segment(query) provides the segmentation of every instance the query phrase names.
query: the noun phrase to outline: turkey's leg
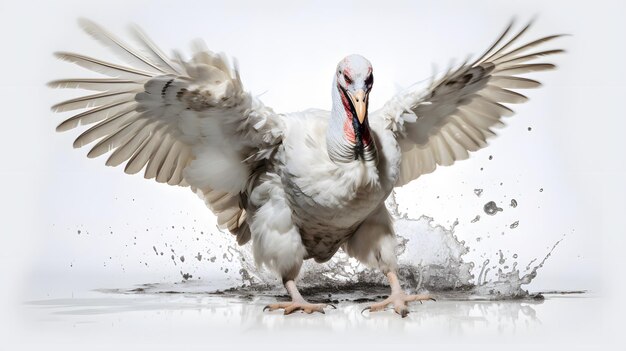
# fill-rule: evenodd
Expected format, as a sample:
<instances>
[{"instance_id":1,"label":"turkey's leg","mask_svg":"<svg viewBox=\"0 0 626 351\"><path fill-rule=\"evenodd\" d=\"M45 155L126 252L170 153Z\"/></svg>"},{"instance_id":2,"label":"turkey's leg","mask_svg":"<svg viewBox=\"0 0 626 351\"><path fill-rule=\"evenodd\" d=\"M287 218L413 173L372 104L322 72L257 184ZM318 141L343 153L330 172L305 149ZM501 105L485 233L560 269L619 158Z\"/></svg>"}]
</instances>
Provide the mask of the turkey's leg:
<instances>
[{"instance_id":1,"label":"turkey's leg","mask_svg":"<svg viewBox=\"0 0 626 351\"><path fill-rule=\"evenodd\" d=\"M272 311L278 309L284 309L284 314L287 315L299 310L304 312L310 314L314 312L319 312L325 314L324 309L325 307L330 306L336 309L335 305L327 304L315 304L307 302L301 295L296 286L294 280L287 280L284 284L286 289L291 297L292 301L288 302L283 302L272 304L265 306L263 310L267 310Z\"/></svg>"},{"instance_id":2,"label":"turkey's leg","mask_svg":"<svg viewBox=\"0 0 626 351\"><path fill-rule=\"evenodd\" d=\"M383 301L371 305L365 308L362 312L368 310L371 312L383 311L388 305L392 304L396 313L400 314L404 319L408 314L407 302L416 301L421 301L429 300L436 301L431 295L408 295L402 290L397 276L395 272L392 271L386 274L391 288L391 295Z\"/></svg>"}]
</instances>

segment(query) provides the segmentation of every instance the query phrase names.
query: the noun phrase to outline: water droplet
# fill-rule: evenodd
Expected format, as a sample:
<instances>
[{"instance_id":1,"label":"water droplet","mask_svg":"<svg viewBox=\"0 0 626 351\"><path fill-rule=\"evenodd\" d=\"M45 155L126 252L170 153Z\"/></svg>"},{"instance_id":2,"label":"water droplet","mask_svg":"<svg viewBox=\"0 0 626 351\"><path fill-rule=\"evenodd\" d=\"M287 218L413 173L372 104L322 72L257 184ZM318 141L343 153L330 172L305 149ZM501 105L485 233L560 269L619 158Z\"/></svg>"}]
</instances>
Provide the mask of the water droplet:
<instances>
[{"instance_id":1,"label":"water droplet","mask_svg":"<svg viewBox=\"0 0 626 351\"><path fill-rule=\"evenodd\" d=\"M516 222L513 222L510 226L511 229L517 228L519 224L519 221L514 221Z\"/></svg>"},{"instance_id":2,"label":"water droplet","mask_svg":"<svg viewBox=\"0 0 626 351\"><path fill-rule=\"evenodd\" d=\"M527 130L530 131L532 130L532 127L528 127Z\"/></svg>"},{"instance_id":3,"label":"water droplet","mask_svg":"<svg viewBox=\"0 0 626 351\"><path fill-rule=\"evenodd\" d=\"M505 263L506 259L505 260L504 255L502 251L500 249L499 252L499 264L501 265Z\"/></svg>"},{"instance_id":4,"label":"water droplet","mask_svg":"<svg viewBox=\"0 0 626 351\"><path fill-rule=\"evenodd\" d=\"M543 192L543 188L541 188L540 187L539 192Z\"/></svg>"},{"instance_id":5,"label":"water droplet","mask_svg":"<svg viewBox=\"0 0 626 351\"><path fill-rule=\"evenodd\" d=\"M490 201L485 204L483 209L485 213L492 216L499 212L503 211L503 209L498 207L494 201Z\"/></svg>"},{"instance_id":6,"label":"water droplet","mask_svg":"<svg viewBox=\"0 0 626 351\"><path fill-rule=\"evenodd\" d=\"M518 257L517 253L516 255L515 253L513 256L514 259L517 259Z\"/></svg>"},{"instance_id":7,"label":"water droplet","mask_svg":"<svg viewBox=\"0 0 626 351\"><path fill-rule=\"evenodd\" d=\"M483 191L483 189L477 188L478 189L474 189L474 194L479 197L482 195Z\"/></svg>"},{"instance_id":8,"label":"water droplet","mask_svg":"<svg viewBox=\"0 0 626 351\"><path fill-rule=\"evenodd\" d=\"M516 208L518 204L516 200L515 199L511 199L510 206L510 207L515 208Z\"/></svg>"},{"instance_id":9,"label":"water droplet","mask_svg":"<svg viewBox=\"0 0 626 351\"><path fill-rule=\"evenodd\" d=\"M491 154L488 159L491 160L493 159L493 157Z\"/></svg>"}]
</instances>

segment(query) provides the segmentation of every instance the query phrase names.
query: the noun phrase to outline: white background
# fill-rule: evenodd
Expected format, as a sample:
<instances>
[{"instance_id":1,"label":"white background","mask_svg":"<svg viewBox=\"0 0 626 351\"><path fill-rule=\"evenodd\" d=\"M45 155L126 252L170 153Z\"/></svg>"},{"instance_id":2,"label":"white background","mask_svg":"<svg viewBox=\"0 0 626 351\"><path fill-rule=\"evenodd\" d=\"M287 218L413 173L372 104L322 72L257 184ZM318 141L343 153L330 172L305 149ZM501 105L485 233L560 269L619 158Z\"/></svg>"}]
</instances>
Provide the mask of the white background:
<instances>
[{"instance_id":1,"label":"white background","mask_svg":"<svg viewBox=\"0 0 626 351\"><path fill-rule=\"evenodd\" d=\"M472 247L467 259L481 261L501 249L509 255L517 253L522 266L537 256L541 258L558 239L564 239L529 289L591 290L607 297L618 296L624 280L621 276L626 165L624 134L626 120L621 108L624 98L624 23L625 3L597 1L587 6L565 1L395 2L320 2L300 4L284 2L146 2L132 1L29 3L4 2L0 6L2 44L0 94L3 103L0 176L2 190L1 263L3 302L12 306L27 297L71 294L66 286L103 287L180 279L181 266L153 254L152 245L169 243L188 256L213 245L225 244L231 238L192 239L199 231L214 232L214 219L198 198L187 190L160 185L104 166L104 159L88 160L84 151L70 148L77 132L55 133L53 128L64 118L49 111L49 106L74 94L44 87L52 79L81 76L85 71L54 59L50 53L64 49L106 59L114 58L76 26L76 17L88 17L123 37L127 23L137 23L164 49L187 49L191 40L200 37L213 49L238 58L245 86L277 111L285 112L314 107L330 109L330 83L336 63L346 54L361 53L373 63L376 80L371 99L371 109L379 107L398 90L430 76L433 62L442 70L455 58L459 60L485 49L514 15L520 24L536 16L537 20L527 39L554 33L573 34L548 45L567 49L568 53L548 60L558 64L560 70L533 75L546 85L541 89L527 92L531 102L514 108L518 112L487 148L467 160L414 181L399 193L400 206L415 217L425 213L447 227L458 218L457 235ZM225 278L219 266L195 265L194 272L205 277ZM480 209L487 200L499 202L505 211L489 219ZM508 207L509 198L516 198L521 205L514 210ZM474 187L486 189L480 199L473 194ZM519 227L511 231L507 225L519 219ZM476 224L469 222L478 213L483 218Z\"/></svg>"}]
</instances>

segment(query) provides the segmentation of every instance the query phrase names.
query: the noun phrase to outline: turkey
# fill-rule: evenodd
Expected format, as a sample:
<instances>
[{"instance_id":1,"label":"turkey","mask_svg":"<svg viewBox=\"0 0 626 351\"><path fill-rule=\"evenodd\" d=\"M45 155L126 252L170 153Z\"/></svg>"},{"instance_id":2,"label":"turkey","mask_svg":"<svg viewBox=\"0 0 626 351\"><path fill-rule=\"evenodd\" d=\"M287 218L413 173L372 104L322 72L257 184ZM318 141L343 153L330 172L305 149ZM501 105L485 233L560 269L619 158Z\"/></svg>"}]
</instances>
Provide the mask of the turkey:
<instances>
[{"instance_id":1,"label":"turkey","mask_svg":"<svg viewBox=\"0 0 626 351\"><path fill-rule=\"evenodd\" d=\"M332 77L332 111L313 109L292 113L277 113L243 88L236 62L232 63L223 55L211 52L201 43L195 43L192 57L188 61L180 54L166 55L138 28L133 29L137 47L128 45L93 22L81 18L80 26L91 36L109 48L125 63L116 64L69 52L56 53L57 57L103 75L99 78L57 80L49 83L50 87L85 89L94 93L53 105L55 112L78 111L58 126L56 131L65 131L85 125L91 126L76 138L74 147L91 146L88 157L93 158L109 153L106 166L121 166L128 175L143 172L145 178L172 185L189 188L200 196L217 218L218 224L232 233L240 246L249 242L258 267L265 266L277 274L291 297L291 302L270 304L264 309L323 313L329 305L306 302L294 284L304 260L327 261L340 249L367 266L378 270L388 278L391 289L389 298L365 308L371 312L382 311L391 305L404 318L408 312L407 302L434 299L429 295L410 295L403 291L397 276L396 240L391 216L384 204L391 191L435 170L439 166L447 166L486 146L486 141L513 111L506 104L524 103L528 98L514 90L540 87L540 82L521 76L528 73L553 69L553 64L535 62L539 58L563 52L559 49L539 49L540 45L561 36L554 35L520 43L530 24L515 32L511 23L493 44L475 60L461 64L434 78L425 90L410 89L398 94L377 111L368 111L369 96L374 83L373 66L361 55L350 55L340 61Z\"/></svg>"}]
</instances>

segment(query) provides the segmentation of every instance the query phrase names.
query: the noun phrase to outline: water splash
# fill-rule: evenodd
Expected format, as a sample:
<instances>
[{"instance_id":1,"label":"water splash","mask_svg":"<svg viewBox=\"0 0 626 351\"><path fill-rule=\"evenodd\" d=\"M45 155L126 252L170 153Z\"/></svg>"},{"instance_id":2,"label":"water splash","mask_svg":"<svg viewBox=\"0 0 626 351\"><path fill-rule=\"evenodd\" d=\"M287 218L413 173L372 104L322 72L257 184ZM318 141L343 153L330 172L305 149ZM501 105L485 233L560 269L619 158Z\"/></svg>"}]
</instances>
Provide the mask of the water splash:
<instances>
[{"instance_id":1,"label":"water splash","mask_svg":"<svg viewBox=\"0 0 626 351\"><path fill-rule=\"evenodd\" d=\"M394 228L398 236L399 275L404 288L412 292L429 292L461 299L504 299L533 297L523 287L532 281L560 241L556 243L545 257L537 264L535 259L528 263L525 270L520 269L523 265L517 262L517 253L509 259L500 249L495 260L487 258L479 265L464 258L470 250L470 246L458 238L455 232L457 220L449 227L437 225L432 217L424 216L415 219L400 211L393 192L387 201L387 206L395 220ZM255 267L249 246L237 247L229 234L216 232L203 253L195 250L187 255L195 256L196 260L185 260L183 255L177 254L172 244L166 246L171 252L171 262L181 269L182 283L150 284L141 287L141 292L190 292L214 293L217 289L241 296L264 294L285 295L279 280L272 272ZM298 284L305 294L327 298L331 295L347 294L353 299L372 298L389 293L384 276L379 271L366 268L340 250L331 260L323 264L305 261ZM220 271L229 279L221 286L214 281L199 280L207 270L207 265L219 265ZM158 258L163 255L157 247L150 245ZM502 210L491 201L495 209L494 214ZM212 250L220 253L217 257ZM216 244L216 239L223 244ZM126 290L130 293L135 290Z\"/></svg>"}]
</instances>

